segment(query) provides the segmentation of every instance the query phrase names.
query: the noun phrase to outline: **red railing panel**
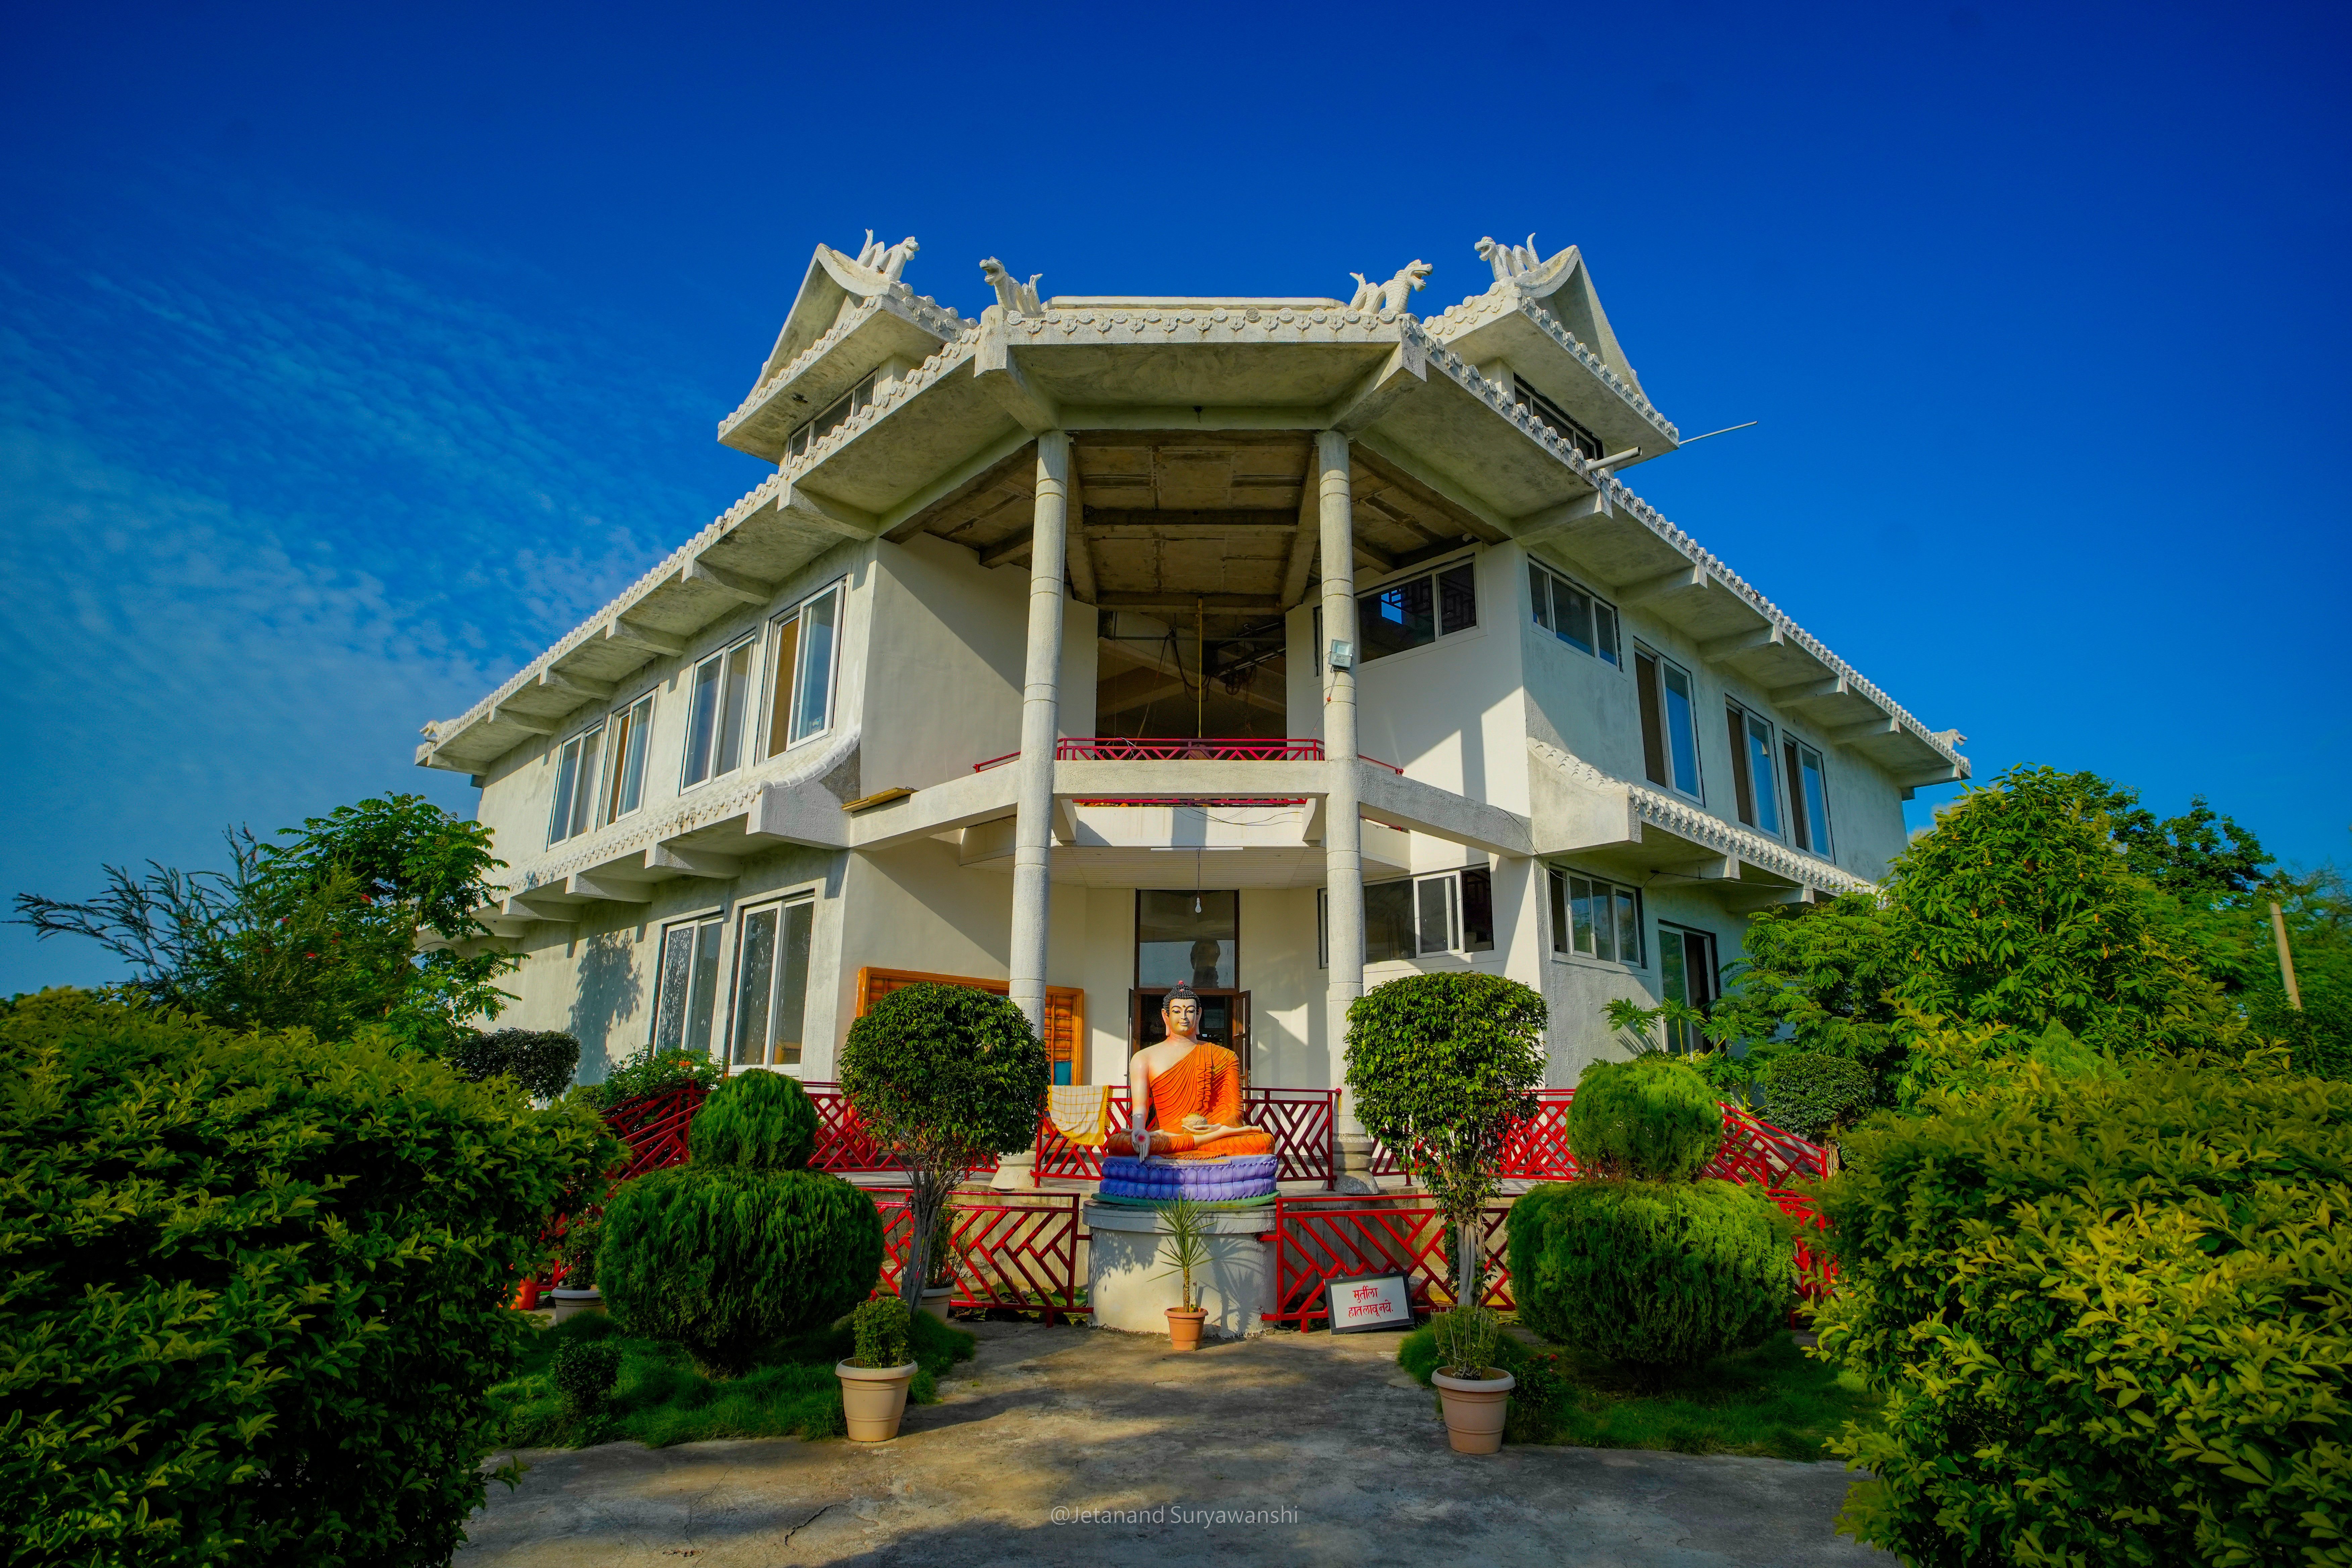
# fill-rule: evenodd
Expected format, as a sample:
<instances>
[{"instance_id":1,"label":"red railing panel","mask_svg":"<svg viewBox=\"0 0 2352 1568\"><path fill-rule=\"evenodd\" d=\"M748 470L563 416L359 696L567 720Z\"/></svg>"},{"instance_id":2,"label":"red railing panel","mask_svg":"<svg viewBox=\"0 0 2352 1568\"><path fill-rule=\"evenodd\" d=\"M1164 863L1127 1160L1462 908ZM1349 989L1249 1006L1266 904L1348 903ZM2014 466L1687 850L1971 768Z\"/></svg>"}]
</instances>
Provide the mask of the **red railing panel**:
<instances>
[{"instance_id":1,"label":"red railing panel","mask_svg":"<svg viewBox=\"0 0 2352 1568\"><path fill-rule=\"evenodd\" d=\"M1780 1187L1791 1175L1819 1177L1826 1168L1822 1148L1763 1121L1744 1107L1720 1101L1726 1137L1717 1157L1699 1173L1703 1176L1755 1183L1771 1188ZM1567 1121L1574 1089L1537 1089L1537 1113L1506 1137L1499 1173L1507 1180L1576 1180L1581 1173L1567 1139ZM1374 1175L1404 1174L1396 1154L1376 1143L1371 1168Z\"/></svg>"},{"instance_id":2,"label":"red railing panel","mask_svg":"<svg viewBox=\"0 0 2352 1568\"><path fill-rule=\"evenodd\" d=\"M1278 1181L1320 1181L1329 1187L1336 1179L1336 1113L1339 1091L1254 1087L1244 1090L1243 1115L1246 1122L1273 1133ZM1054 1178L1097 1182L1101 1176L1103 1151L1073 1145L1054 1124L1048 1110L1041 1106L1033 1182ZM1111 1093L1110 1129L1124 1129L1130 1114L1129 1093L1116 1089Z\"/></svg>"},{"instance_id":3,"label":"red railing panel","mask_svg":"<svg viewBox=\"0 0 2352 1568\"><path fill-rule=\"evenodd\" d=\"M1312 1319L1327 1316L1325 1287L1329 1280L1370 1274L1403 1274L1417 1310L1453 1305L1453 1270L1443 1217L1434 1201L1421 1193L1390 1196L1313 1195L1277 1198L1276 1205L1276 1307L1272 1320L1305 1328ZM1508 1204L1496 1202L1481 1210L1481 1232L1490 1268L1481 1303L1496 1310L1512 1310L1507 1239Z\"/></svg>"},{"instance_id":4,"label":"red railing panel","mask_svg":"<svg viewBox=\"0 0 2352 1568\"><path fill-rule=\"evenodd\" d=\"M1080 1194L1075 1193L996 1194L958 1194L949 1214L957 1287L952 1305L977 1310L1003 1308L1041 1312L1046 1323L1091 1310L1079 1298L1078 1254ZM884 1220L886 1247L880 1289L897 1290L908 1263L913 1234L912 1214L905 1189L874 1189L872 1196Z\"/></svg>"},{"instance_id":5,"label":"red railing panel","mask_svg":"<svg viewBox=\"0 0 2352 1568\"><path fill-rule=\"evenodd\" d=\"M1143 761L1234 760L1243 761L1321 761L1325 755L1319 739L1134 737L1062 737L1056 743L1056 760Z\"/></svg>"}]
</instances>

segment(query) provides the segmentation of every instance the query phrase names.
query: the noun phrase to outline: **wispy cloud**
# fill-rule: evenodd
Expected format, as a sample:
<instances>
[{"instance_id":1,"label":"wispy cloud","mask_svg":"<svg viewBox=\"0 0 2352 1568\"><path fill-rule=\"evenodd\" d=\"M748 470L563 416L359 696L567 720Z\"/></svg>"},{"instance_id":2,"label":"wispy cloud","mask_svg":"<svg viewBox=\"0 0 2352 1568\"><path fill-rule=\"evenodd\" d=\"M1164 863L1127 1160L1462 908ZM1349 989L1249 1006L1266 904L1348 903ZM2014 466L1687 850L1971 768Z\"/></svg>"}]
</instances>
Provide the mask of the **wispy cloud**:
<instances>
[{"instance_id":1,"label":"wispy cloud","mask_svg":"<svg viewBox=\"0 0 2352 1568\"><path fill-rule=\"evenodd\" d=\"M532 279L517 266L247 192L225 204L185 184L156 182L141 210L41 226L48 245L0 241L0 560L16 600L0 638L16 744L0 771L22 830L0 857L0 889L70 894L94 886L100 860L211 860L221 824L247 820L266 830L370 791L420 788L462 806L465 781L413 770L409 755L420 722L460 710L732 498L682 468L683 431L709 428L711 397L663 378L618 323L532 314ZM0 989L100 976L109 965L9 927L0 942Z\"/></svg>"}]
</instances>

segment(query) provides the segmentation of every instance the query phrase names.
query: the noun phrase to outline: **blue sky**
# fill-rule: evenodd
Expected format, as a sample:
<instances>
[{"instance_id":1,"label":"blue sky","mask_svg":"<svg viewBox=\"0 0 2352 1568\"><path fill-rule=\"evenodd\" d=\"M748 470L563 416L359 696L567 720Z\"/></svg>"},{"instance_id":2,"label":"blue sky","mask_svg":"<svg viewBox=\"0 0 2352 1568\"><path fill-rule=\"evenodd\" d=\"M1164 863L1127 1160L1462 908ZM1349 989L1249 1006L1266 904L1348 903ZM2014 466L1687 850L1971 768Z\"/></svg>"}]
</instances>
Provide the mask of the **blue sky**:
<instances>
[{"instance_id":1,"label":"blue sky","mask_svg":"<svg viewBox=\"0 0 2352 1568\"><path fill-rule=\"evenodd\" d=\"M86 895L107 860L215 864L224 823L277 827L367 793L411 788L468 810L467 781L409 765L419 724L457 712L760 479L760 465L712 440L761 363L814 243L919 236L910 282L975 314L988 254L1058 292L1319 294L1428 258L1428 313L1483 287L1478 236L1580 244L1646 389L1685 432L1763 422L1632 471L1630 482L1932 726L1961 728L1980 779L2020 761L2102 770L2173 811L2201 791L2294 861L2346 857L2352 728L2337 689L2347 561L2347 23L2321 6L1869 5L1783 9L1706 3L1654 7L1057 9L169 6L12 7L0 26L0 500L11 820L0 889ZM0 927L0 992L110 975L102 954Z\"/></svg>"}]
</instances>

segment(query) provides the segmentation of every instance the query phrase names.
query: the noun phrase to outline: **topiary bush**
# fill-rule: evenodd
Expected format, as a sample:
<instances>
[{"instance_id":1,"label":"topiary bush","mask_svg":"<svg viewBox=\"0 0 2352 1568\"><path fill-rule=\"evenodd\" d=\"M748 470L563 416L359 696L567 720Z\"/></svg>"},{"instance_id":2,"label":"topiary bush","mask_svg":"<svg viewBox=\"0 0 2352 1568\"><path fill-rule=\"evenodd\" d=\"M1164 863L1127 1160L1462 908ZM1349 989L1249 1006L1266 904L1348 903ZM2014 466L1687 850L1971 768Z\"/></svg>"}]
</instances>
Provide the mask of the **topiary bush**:
<instances>
[{"instance_id":1,"label":"topiary bush","mask_svg":"<svg viewBox=\"0 0 2352 1568\"><path fill-rule=\"evenodd\" d=\"M1660 1181L1686 1180L1716 1158L1723 1139L1723 1112L1709 1086L1698 1074L1668 1055L1646 1054L1624 1062L1594 1061L1582 1071L1568 1116L1568 1138L1581 1170L1599 1175Z\"/></svg>"},{"instance_id":2,"label":"topiary bush","mask_svg":"<svg viewBox=\"0 0 2352 1568\"><path fill-rule=\"evenodd\" d=\"M689 1158L698 1164L727 1164L747 1169L793 1170L806 1168L814 1150L820 1120L813 1100L796 1079L782 1072L756 1071L734 1075L709 1096L688 1129Z\"/></svg>"},{"instance_id":3,"label":"topiary bush","mask_svg":"<svg viewBox=\"0 0 2352 1568\"><path fill-rule=\"evenodd\" d=\"M1471 973L1439 973L1406 976L1380 984L1349 1007L1345 1075L1361 1126L1398 1157L1414 1181L1432 1193L1447 1225L1457 1302L1477 1304L1484 1282L1479 1210L1498 1187L1502 1144L1512 1131L1536 1114L1533 1089L1543 1082L1548 1011L1540 993L1507 977Z\"/></svg>"},{"instance_id":4,"label":"topiary bush","mask_svg":"<svg viewBox=\"0 0 2352 1568\"><path fill-rule=\"evenodd\" d=\"M605 1206L597 1259L599 1287L615 1321L631 1334L677 1342L713 1378L739 1376L775 1339L829 1323L869 1293L880 1273L884 1242L882 1223L871 1198L845 1180L804 1168L814 1141L815 1113L803 1089L785 1075L753 1071L733 1076L710 1093L689 1131L689 1162L625 1182Z\"/></svg>"},{"instance_id":5,"label":"topiary bush","mask_svg":"<svg viewBox=\"0 0 2352 1568\"><path fill-rule=\"evenodd\" d=\"M623 1360L622 1347L608 1339L574 1340L560 1345L550 1364L550 1378L569 1415L576 1419L601 1415L616 1385Z\"/></svg>"},{"instance_id":6,"label":"topiary bush","mask_svg":"<svg viewBox=\"0 0 2352 1568\"><path fill-rule=\"evenodd\" d=\"M581 1053L580 1042L573 1035L560 1031L533 1031L516 1028L476 1033L459 1039L449 1050L448 1060L467 1080L481 1081L503 1073L515 1079L534 1099L553 1100L564 1094L576 1069Z\"/></svg>"},{"instance_id":7,"label":"topiary bush","mask_svg":"<svg viewBox=\"0 0 2352 1568\"><path fill-rule=\"evenodd\" d=\"M1818 1142L1868 1110L1876 1090L1876 1079L1867 1068L1849 1058L1824 1051L1791 1050L1774 1056L1763 1069L1764 1113L1771 1122L1799 1136Z\"/></svg>"},{"instance_id":8,"label":"topiary bush","mask_svg":"<svg viewBox=\"0 0 2352 1568\"><path fill-rule=\"evenodd\" d=\"M1822 1347L1888 1394L1885 1419L1832 1446L1877 1479L1856 1485L1846 1517L1858 1536L1920 1563L2343 1563L2352 1534L2352 1086L2290 1073L2273 1053L2244 1060L2132 1061L2088 1073L2038 1060L2013 1061L1973 1089L1928 1092L1919 1115L1870 1124L1844 1141L1845 1173L1821 1191L1841 1262L1841 1289L1818 1313Z\"/></svg>"},{"instance_id":9,"label":"topiary bush","mask_svg":"<svg viewBox=\"0 0 2352 1568\"><path fill-rule=\"evenodd\" d=\"M1051 1073L1045 1048L1027 1017L1009 999L969 987L926 982L904 985L881 997L847 1031L838 1068L842 1089L878 1145L890 1151L908 1177L914 1237L900 1291L911 1312L931 1271L930 1256L950 1195L960 1183L995 1154L1030 1147Z\"/></svg>"},{"instance_id":10,"label":"topiary bush","mask_svg":"<svg viewBox=\"0 0 2352 1568\"><path fill-rule=\"evenodd\" d=\"M466 1082L446 1065L373 1035L326 1045L303 1033L240 1033L75 992L51 991L0 1005L0 1538L13 1561L49 1563L416 1564L446 1563L486 1486L478 1463L488 1389L509 1376L529 1321L506 1308L518 1279L542 1262L541 1225L568 1187L587 1185L620 1152L594 1118L531 1108L510 1084Z\"/></svg>"},{"instance_id":11,"label":"topiary bush","mask_svg":"<svg viewBox=\"0 0 2352 1568\"><path fill-rule=\"evenodd\" d=\"M1785 1321L1795 1295L1789 1224L1773 1204L1752 1187L1725 1181L1668 1182L1589 1179L1535 1187L1513 1204L1507 1240L1514 1292L1521 1321L1544 1335L1641 1368L1685 1366L1759 1344Z\"/></svg>"}]
</instances>

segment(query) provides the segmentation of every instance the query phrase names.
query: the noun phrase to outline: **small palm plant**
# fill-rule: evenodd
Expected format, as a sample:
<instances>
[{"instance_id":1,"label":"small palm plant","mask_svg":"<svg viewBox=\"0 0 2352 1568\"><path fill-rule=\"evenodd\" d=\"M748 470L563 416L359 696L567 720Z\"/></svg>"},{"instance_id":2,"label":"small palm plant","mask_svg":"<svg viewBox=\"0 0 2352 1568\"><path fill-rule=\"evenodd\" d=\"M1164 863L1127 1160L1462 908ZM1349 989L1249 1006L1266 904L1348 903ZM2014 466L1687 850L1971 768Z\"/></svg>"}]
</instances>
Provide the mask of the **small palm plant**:
<instances>
[{"instance_id":1,"label":"small palm plant","mask_svg":"<svg viewBox=\"0 0 2352 1568\"><path fill-rule=\"evenodd\" d=\"M1182 1310L1192 1310L1198 1304L1192 1280L1194 1268L1205 1269L1210 1258L1207 1225L1200 1205L1191 1199L1177 1199L1160 1206L1166 1221L1166 1254L1175 1266L1166 1273L1179 1275Z\"/></svg>"}]
</instances>

